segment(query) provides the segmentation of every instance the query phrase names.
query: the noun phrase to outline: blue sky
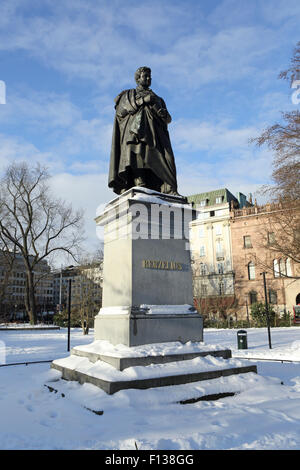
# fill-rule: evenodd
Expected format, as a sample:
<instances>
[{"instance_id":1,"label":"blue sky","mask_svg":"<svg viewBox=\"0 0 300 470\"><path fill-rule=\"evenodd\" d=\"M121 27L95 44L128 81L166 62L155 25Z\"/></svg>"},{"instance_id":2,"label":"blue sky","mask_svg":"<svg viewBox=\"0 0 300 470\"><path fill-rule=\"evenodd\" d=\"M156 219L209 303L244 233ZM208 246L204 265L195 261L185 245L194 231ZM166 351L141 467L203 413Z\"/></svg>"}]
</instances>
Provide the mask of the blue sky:
<instances>
[{"instance_id":1,"label":"blue sky","mask_svg":"<svg viewBox=\"0 0 300 470\"><path fill-rule=\"evenodd\" d=\"M145 0L137 1L103 0L2 0L0 7L0 79L6 82L6 105L0 105L0 171L13 160L39 161L48 166L53 178L52 186L57 195L85 209L90 248L94 249L97 243L93 218L97 207L113 198L115 194L106 187L114 109L114 98L122 89L135 87L134 72L139 66L146 65L152 68L152 89L165 100L173 119L169 130L176 161L180 193L185 195L226 187L233 192L253 193L270 179L272 155L267 149L257 149L248 143L249 139L280 119L280 111L295 109L288 83L277 78L280 71L287 68L295 46L299 40L300 0Z\"/></svg>"}]
</instances>

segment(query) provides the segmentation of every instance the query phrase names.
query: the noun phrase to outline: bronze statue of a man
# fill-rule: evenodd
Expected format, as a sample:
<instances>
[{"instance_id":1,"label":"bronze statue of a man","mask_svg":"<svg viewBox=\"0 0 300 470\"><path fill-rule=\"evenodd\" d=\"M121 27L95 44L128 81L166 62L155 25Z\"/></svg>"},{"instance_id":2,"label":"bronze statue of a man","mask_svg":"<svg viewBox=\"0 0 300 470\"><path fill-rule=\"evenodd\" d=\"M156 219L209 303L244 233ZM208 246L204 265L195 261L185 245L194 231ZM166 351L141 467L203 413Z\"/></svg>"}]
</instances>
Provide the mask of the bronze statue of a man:
<instances>
[{"instance_id":1,"label":"bronze statue of a man","mask_svg":"<svg viewBox=\"0 0 300 470\"><path fill-rule=\"evenodd\" d=\"M116 194L120 194L134 186L141 186L168 194L177 194L177 184L175 163L167 126L171 121L171 117L167 110L164 100L155 94L149 87L151 83L151 70L147 67L140 67L135 74L135 78L137 85L136 89L123 90L115 99L115 106L116 112L113 132L108 186L112 188Z\"/></svg>"}]
</instances>

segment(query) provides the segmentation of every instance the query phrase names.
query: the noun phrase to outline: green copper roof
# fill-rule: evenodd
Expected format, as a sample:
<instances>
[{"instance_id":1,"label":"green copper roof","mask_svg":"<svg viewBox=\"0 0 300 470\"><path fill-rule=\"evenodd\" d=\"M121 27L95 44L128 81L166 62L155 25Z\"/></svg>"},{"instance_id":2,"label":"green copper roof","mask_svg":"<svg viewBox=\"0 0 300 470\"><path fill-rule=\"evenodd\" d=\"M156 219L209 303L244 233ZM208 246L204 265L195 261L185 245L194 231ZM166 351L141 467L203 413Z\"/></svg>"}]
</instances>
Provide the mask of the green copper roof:
<instances>
[{"instance_id":1,"label":"green copper roof","mask_svg":"<svg viewBox=\"0 0 300 470\"><path fill-rule=\"evenodd\" d=\"M202 200L206 200L206 205L214 205L218 203L217 201L216 203L217 198L222 198L222 203L229 203L233 200L237 203L239 203L238 199L226 188L201 193L189 196L187 198L189 202L193 202L196 204L200 204Z\"/></svg>"}]
</instances>

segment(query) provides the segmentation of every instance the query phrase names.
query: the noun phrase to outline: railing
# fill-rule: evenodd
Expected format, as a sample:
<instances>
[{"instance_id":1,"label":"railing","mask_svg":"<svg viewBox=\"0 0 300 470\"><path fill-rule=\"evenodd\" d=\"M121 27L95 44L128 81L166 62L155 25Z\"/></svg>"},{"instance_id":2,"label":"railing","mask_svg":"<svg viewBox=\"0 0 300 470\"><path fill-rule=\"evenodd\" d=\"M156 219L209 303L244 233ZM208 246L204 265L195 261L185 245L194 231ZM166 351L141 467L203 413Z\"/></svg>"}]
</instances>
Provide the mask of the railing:
<instances>
[{"instance_id":1,"label":"railing","mask_svg":"<svg viewBox=\"0 0 300 470\"><path fill-rule=\"evenodd\" d=\"M267 204L264 206L258 206L256 205L254 206L241 209L233 209L230 214L234 217L240 217L248 215L252 215L260 213L267 213L281 210L284 208L280 205L276 204Z\"/></svg>"},{"instance_id":2,"label":"railing","mask_svg":"<svg viewBox=\"0 0 300 470\"><path fill-rule=\"evenodd\" d=\"M235 276L235 271L233 270L227 271L223 270L225 271L221 273L217 271L215 271L209 270L211 271L207 271L206 274L204 274L200 272L198 274L194 274L194 279L196 279L204 277L212 277L216 276L221 277L226 277Z\"/></svg>"}]
</instances>

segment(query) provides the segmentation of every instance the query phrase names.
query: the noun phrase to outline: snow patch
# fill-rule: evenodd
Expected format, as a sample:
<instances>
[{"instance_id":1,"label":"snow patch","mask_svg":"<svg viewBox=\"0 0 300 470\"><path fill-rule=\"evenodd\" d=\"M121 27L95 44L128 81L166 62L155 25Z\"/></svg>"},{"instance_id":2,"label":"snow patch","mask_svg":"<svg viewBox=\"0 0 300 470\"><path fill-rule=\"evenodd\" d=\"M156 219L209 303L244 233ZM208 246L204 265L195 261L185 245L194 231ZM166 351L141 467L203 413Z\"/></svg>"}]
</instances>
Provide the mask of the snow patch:
<instances>
[{"instance_id":1,"label":"snow patch","mask_svg":"<svg viewBox=\"0 0 300 470\"><path fill-rule=\"evenodd\" d=\"M130 347L123 345L124 344L113 345L109 342L104 340L96 340L90 344L77 346L76 350L87 352L96 353L100 355L107 355L120 358L125 357L165 356L167 355L199 352L214 351L228 349L218 345L208 345L203 342L192 342L190 341L186 343L176 342L156 343L138 346Z\"/></svg>"},{"instance_id":2,"label":"snow patch","mask_svg":"<svg viewBox=\"0 0 300 470\"><path fill-rule=\"evenodd\" d=\"M96 449L115 450L120 449L135 450L134 441L140 449L216 450L237 449L299 450L300 446L300 384L299 363L257 362L258 374L251 373L175 386L162 387L145 390L125 390L109 395L93 385L57 380L59 373L50 369L49 364L35 364L27 366L0 367L0 435L1 449ZM54 331L0 331L0 338L6 345L6 362L15 362L56 358L67 355L67 329ZM271 328L273 350L268 348L268 337L266 328L248 330L248 358L257 357L258 353L267 360L273 353L281 351L289 361L298 358L298 344L300 340L300 327L285 328ZM239 355L243 352L237 349L237 330L222 330L204 329L205 343L184 345L180 343L169 345L171 350L178 348L215 347L228 348ZM179 405L179 401L216 393L237 392L235 396L215 401L200 401L193 404ZM81 329L71 329L71 347L92 343L94 348L93 335L83 336ZM145 352L163 352L160 345L145 345ZM122 353L125 347L120 345L115 347L102 344L100 348L113 348ZM46 378L50 386L59 392L51 392L44 385ZM105 412L101 416L91 413L91 409ZM247 359L249 365L254 363Z\"/></svg>"}]
</instances>

